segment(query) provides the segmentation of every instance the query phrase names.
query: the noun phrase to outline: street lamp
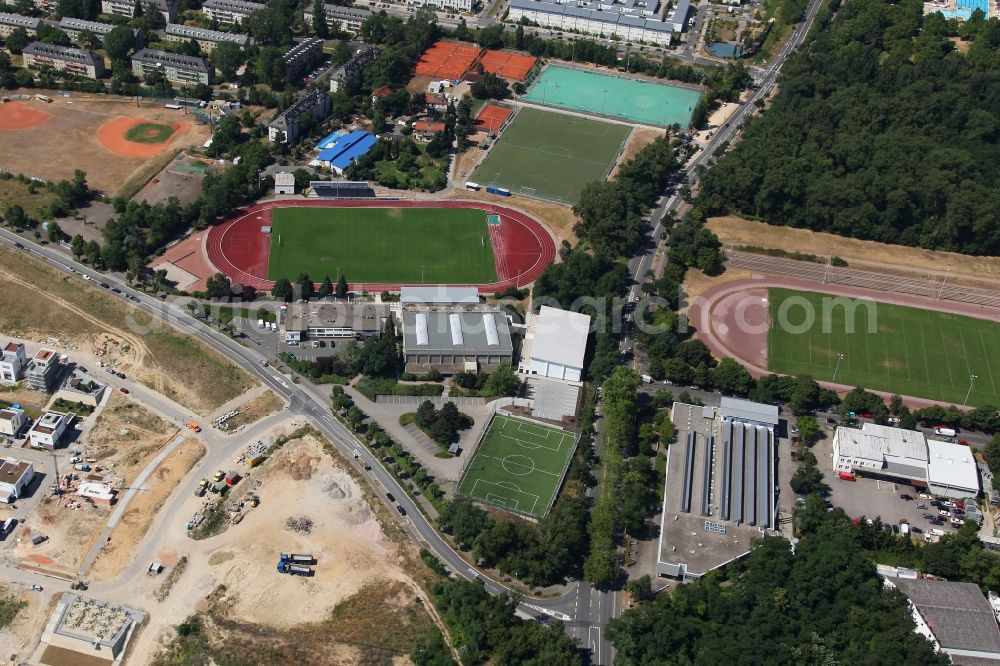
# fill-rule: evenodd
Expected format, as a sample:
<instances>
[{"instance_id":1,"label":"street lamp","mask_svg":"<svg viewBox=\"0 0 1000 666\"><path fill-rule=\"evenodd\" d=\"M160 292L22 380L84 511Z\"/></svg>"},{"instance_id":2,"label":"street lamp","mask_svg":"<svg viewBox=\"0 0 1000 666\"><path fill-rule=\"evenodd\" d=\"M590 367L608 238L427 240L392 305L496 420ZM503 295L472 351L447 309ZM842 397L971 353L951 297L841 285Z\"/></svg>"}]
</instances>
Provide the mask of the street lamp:
<instances>
[{"instance_id":1,"label":"street lamp","mask_svg":"<svg viewBox=\"0 0 1000 666\"><path fill-rule=\"evenodd\" d=\"M835 382L840 363L844 358L844 353L837 353L837 361L833 375L833 376L831 381Z\"/></svg>"},{"instance_id":2,"label":"street lamp","mask_svg":"<svg viewBox=\"0 0 1000 666\"><path fill-rule=\"evenodd\" d=\"M974 382L978 379L978 375L972 374L970 376L970 385L965 398L962 404L968 404L974 386Z\"/></svg>"},{"instance_id":3,"label":"street lamp","mask_svg":"<svg viewBox=\"0 0 1000 666\"><path fill-rule=\"evenodd\" d=\"M603 93L603 100L602 111L602 115L606 115L606 99L608 90L604 88Z\"/></svg>"}]
</instances>

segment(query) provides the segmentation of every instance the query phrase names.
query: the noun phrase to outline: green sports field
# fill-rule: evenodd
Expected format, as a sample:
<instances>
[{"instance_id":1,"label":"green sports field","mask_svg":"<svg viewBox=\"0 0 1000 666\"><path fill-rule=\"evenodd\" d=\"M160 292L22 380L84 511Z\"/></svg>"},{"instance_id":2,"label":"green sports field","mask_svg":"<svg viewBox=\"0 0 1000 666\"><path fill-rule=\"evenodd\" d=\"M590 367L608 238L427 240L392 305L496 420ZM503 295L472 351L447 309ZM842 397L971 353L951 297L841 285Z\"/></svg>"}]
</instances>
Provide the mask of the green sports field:
<instances>
[{"instance_id":1,"label":"green sports field","mask_svg":"<svg viewBox=\"0 0 1000 666\"><path fill-rule=\"evenodd\" d=\"M625 126L524 107L505 130L473 173L471 180L484 185L492 183L520 194L573 204L577 202L584 186L591 181L605 179L618 158L631 131Z\"/></svg>"},{"instance_id":2,"label":"green sports field","mask_svg":"<svg viewBox=\"0 0 1000 666\"><path fill-rule=\"evenodd\" d=\"M334 281L342 273L351 283L452 283L485 284L498 280L485 212L479 210L460 208L315 208L298 207L273 209L268 268L268 279L287 278L293 280L304 271L317 282L329 275Z\"/></svg>"},{"instance_id":3,"label":"green sports field","mask_svg":"<svg viewBox=\"0 0 1000 666\"><path fill-rule=\"evenodd\" d=\"M969 405L1000 404L1000 324L974 318L882 303L867 307L868 300L840 299L826 294L771 288L769 292L770 328L768 340L768 364L771 371L786 374L809 374L819 380L831 381L836 368L836 382L957 404L963 403L971 383L973 388ZM816 315L810 326L805 313L808 306ZM838 353L844 355L837 370ZM853 332L848 331L852 320Z\"/></svg>"},{"instance_id":4,"label":"green sports field","mask_svg":"<svg viewBox=\"0 0 1000 666\"><path fill-rule=\"evenodd\" d=\"M153 144L164 143L172 136L175 130L170 125L157 123L142 123L134 126L127 131L125 135L125 139L132 142L140 143Z\"/></svg>"},{"instance_id":5,"label":"green sports field","mask_svg":"<svg viewBox=\"0 0 1000 666\"><path fill-rule=\"evenodd\" d=\"M525 420L497 415L492 421L459 484L458 493L489 505L540 518L547 512L555 497L576 444L576 436L561 430Z\"/></svg>"}]
</instances>

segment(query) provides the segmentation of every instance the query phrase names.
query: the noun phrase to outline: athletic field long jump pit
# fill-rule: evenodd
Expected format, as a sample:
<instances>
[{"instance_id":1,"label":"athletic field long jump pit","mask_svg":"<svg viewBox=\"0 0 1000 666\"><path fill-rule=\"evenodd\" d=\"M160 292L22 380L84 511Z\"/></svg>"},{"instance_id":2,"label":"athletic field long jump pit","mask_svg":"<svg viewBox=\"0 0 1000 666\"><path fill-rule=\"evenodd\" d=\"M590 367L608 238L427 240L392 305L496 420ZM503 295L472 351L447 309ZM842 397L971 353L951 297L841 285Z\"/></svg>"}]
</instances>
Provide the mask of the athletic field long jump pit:
<instances>
[{"instance_id":1,"label":"athletic field long jump pit","mask_svg":"<svg viewBox=\"0 0 1000 666\"><path fill-rule=\"evenodd\" d=\"M474 171L471 179L481 184L493 183L514 193L569 204L576 204L584 186L592 181L606 179L622 152L631 130L628 126L524 107L518 112Z\"/></svg>"},{"instance_id":2,"label":"athletic field long jump pit","mask_svg":"<svg viewBox=\"0 0 1000 666\"><path fill-rule=\"evenodd\" d=\"M576 436L563 430L520 418L496 415L492 420L459 483L458 493L485 504L534 518L542 518L552 505L576 446Z\"/></svg>"},{"instance_id":3,"label":"athletic field long jump pit","mask_svg":"<svg viewBox=\"0 0 1000 666\"><path fill-rule=\"evenodd\" d=\"M403 285L436 284L473 285L487 293L533 282L555 258L555 243L551 234L536 220L516 210L481 202L451 201L306 200L265 202L210 230L205 246L210 263L234 282L269 290L280 277L292 280L305 271L318 283L328 276L344 275L354 290L396 290Z\"/></svg>"},{"instance_id":4,"label":"athletic field long jump pit","mask_svg":"<svg viewBox=\"0 0 1000 666\"><path fill-rule=\"evenodd\" d=\"M690 124L692 113L702 94L697 88L648 81L555 65L550 65L539 76L523 99L534 103L620 119L641 124L667 127L674 124L686 129Z\"/></svg>"}]
</instances>

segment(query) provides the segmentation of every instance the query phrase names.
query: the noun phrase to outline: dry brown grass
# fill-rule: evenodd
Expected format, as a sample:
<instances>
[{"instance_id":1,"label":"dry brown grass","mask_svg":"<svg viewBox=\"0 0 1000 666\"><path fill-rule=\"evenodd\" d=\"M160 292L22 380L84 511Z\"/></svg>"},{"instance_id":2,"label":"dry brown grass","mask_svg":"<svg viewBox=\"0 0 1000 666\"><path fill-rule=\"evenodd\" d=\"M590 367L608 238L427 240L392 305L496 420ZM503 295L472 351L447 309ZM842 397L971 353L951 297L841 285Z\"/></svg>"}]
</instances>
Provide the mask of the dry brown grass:
<instances>
[{"instance_id":1,"label":"dry brown grass","mask_svg":"<svg viewBox=\"0 0 1000 666\"><path fill-rule=\"evenodd\" d=\"M204 415L243 393L254 383L249 376L189 336L181 334L162 322L153 322L144 314L117 298L68 275L49 268L21 252L0 247L0 277L7 285L0 300L0 331L21 338L41 340L51 337L66 341L67 347L92 351L113 348L118 362L141 382L199 414Z\"/></svg>"},{"instance_id":2,"label":"dry brown grass","mask_svg":"<svg viewBox=\"0 0 1000 666\"><path fill-rule=\"evenodd\" d=\"M993 286L1000 280L1000 257L977 257L953 253L880 243L843 237L837 235L787 227L746 220L736 216L709 218L707 225L726 245L753 245L826 256L831 253L846 260L851 267L885 270L896 272L944 274L951 265L949 282L954 281Z\"/></svg>"},{"instance_id":3,"label":"dry brown grass","mask_svg":"<svg viewBox=\"0 0 1000 666\"><path fill-rule=\"evenodd\" d=\"M237 407L241 413L227 421L227 425L233 429L237 428L243 425L248 425L277 412L284 406L283 401L273 391L269 391Z\"/></svg>"},{"instance_id":4,"label":"dry brown grass","mask_svg":"<svg viewBox=\"0 0 1000 666\"><path fill-rule=\"evenodd\" d=\"M658 138L664 135L664 131L645 128L636 128L630 135L625 148L621 157L613 168L609 177L612 179L616 177L621 166L626 162L633 158L641 149L650 144Z\"/></svg>"},{"instance_id":5,"label":"dry brown grass","mask_svg":"<svg viewBox=\"0 0 1000 666\"><path fill-rule=\"evenodd\" d=\"M136 494L110 536L108 544L91 569L90 576L96 580L109 580L120 574L131 562L139 543L145 535L158 510L194 465L205 454L205 448L197 438L188 438L159 464L147 482L148 491Z\"/></svg>"},{"instance_id":6,"label":"dry brown grass","mask_svg":"<svg viewBox=\"0 0 1000 666\"><path fill-rule=\"evenodd\" d=\"M695 268L689 268L685 275L683 286L684 292L689 302L717 285L738 280L747 279L751 277L750 271L739 269L729 269L717 276L709 276Z\"/></svg>"},{"instance_id":7,"label":"dry brown grass","mask_svg":"<svg viewBox=\"0 0 1000 666\"><path fill-rule=\"evenodd\" d=\"M0 214L9 207L13 205L20 205L31 219L40 219L47 207L55 199L54 195L42 186L37 186L34 195L29 190L29 186L14 179L0 179Z\"/></svg>"},{"instance_id":8,"label":"dry brown grass","mask_svg":"<svg viewBox=\"0 0 1000 666\"><path fill-rule=\"evenodd\" d=\"M452 199L465 199L485 201L522 210L542 222L557 238L557 244L565 240L574 245L578 240L572 230L577 220L570 206L522 197L512 198L489 194L484 189L477 192L461 190L446 193L445 198Z\"/></svg>"}]
</instances>

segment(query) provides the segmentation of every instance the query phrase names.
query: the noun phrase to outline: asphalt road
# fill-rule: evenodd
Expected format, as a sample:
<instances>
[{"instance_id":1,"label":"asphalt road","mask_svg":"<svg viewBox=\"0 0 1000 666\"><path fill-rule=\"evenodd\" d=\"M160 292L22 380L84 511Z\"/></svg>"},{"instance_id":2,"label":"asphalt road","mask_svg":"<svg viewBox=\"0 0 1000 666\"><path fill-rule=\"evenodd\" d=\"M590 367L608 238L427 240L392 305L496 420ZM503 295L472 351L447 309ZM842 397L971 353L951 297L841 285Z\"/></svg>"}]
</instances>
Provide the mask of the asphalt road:
<instances>
[{"instance_id":1,"label":"asphalt road","mask_svg":"<svg viewBox=\"0 0 1000 666\"><path fill-rule=\"evenodd\" d=\"M117 278L91 270L51 247L38 245L1 229L0 239L9 244L21 243L33 254L65 271L68 266L121 290L124 297L132 297L132 306L191 335L224 356L288 400L291 411L308 416L313 423L348 459L355 457L370 466L369 481L394 494L408 515L401 520L412 537L431 551L457 576L469 580L480 579L492 594L515 596L514 590L486 577L472 566L441 537L378 459L330 414L328 397L315 389L309 390L261 363L265 357L220 333L168 303L134 290ZM568 633L579 639L582 647L591 651L591 663L610 665L614 657L613 649L604 634L606 623L617 614L617 592L599 590L584 582L570 584L563 596L520 603L518 610L527 616L564 622ZM703 150L685 168L683 175L688 185L697 181L697 168L707 163L721 146L731 140L740 126L755 110L754 102L770 94L784 60L801 43L814 19L821 0L812 0L807 8L806 17L767 69L757 73L758 90L731 118L727 126L719 129ZM678 194L667 192L664 201L652 212L650 233L653 240L646 252L628 263L635 283L630 293L638 296L642 281L654 259L665 216L680 210L683 201ZM36 575L4 568L3 573L13 579L34 582Z\"/></svg>"}]
</instances>

